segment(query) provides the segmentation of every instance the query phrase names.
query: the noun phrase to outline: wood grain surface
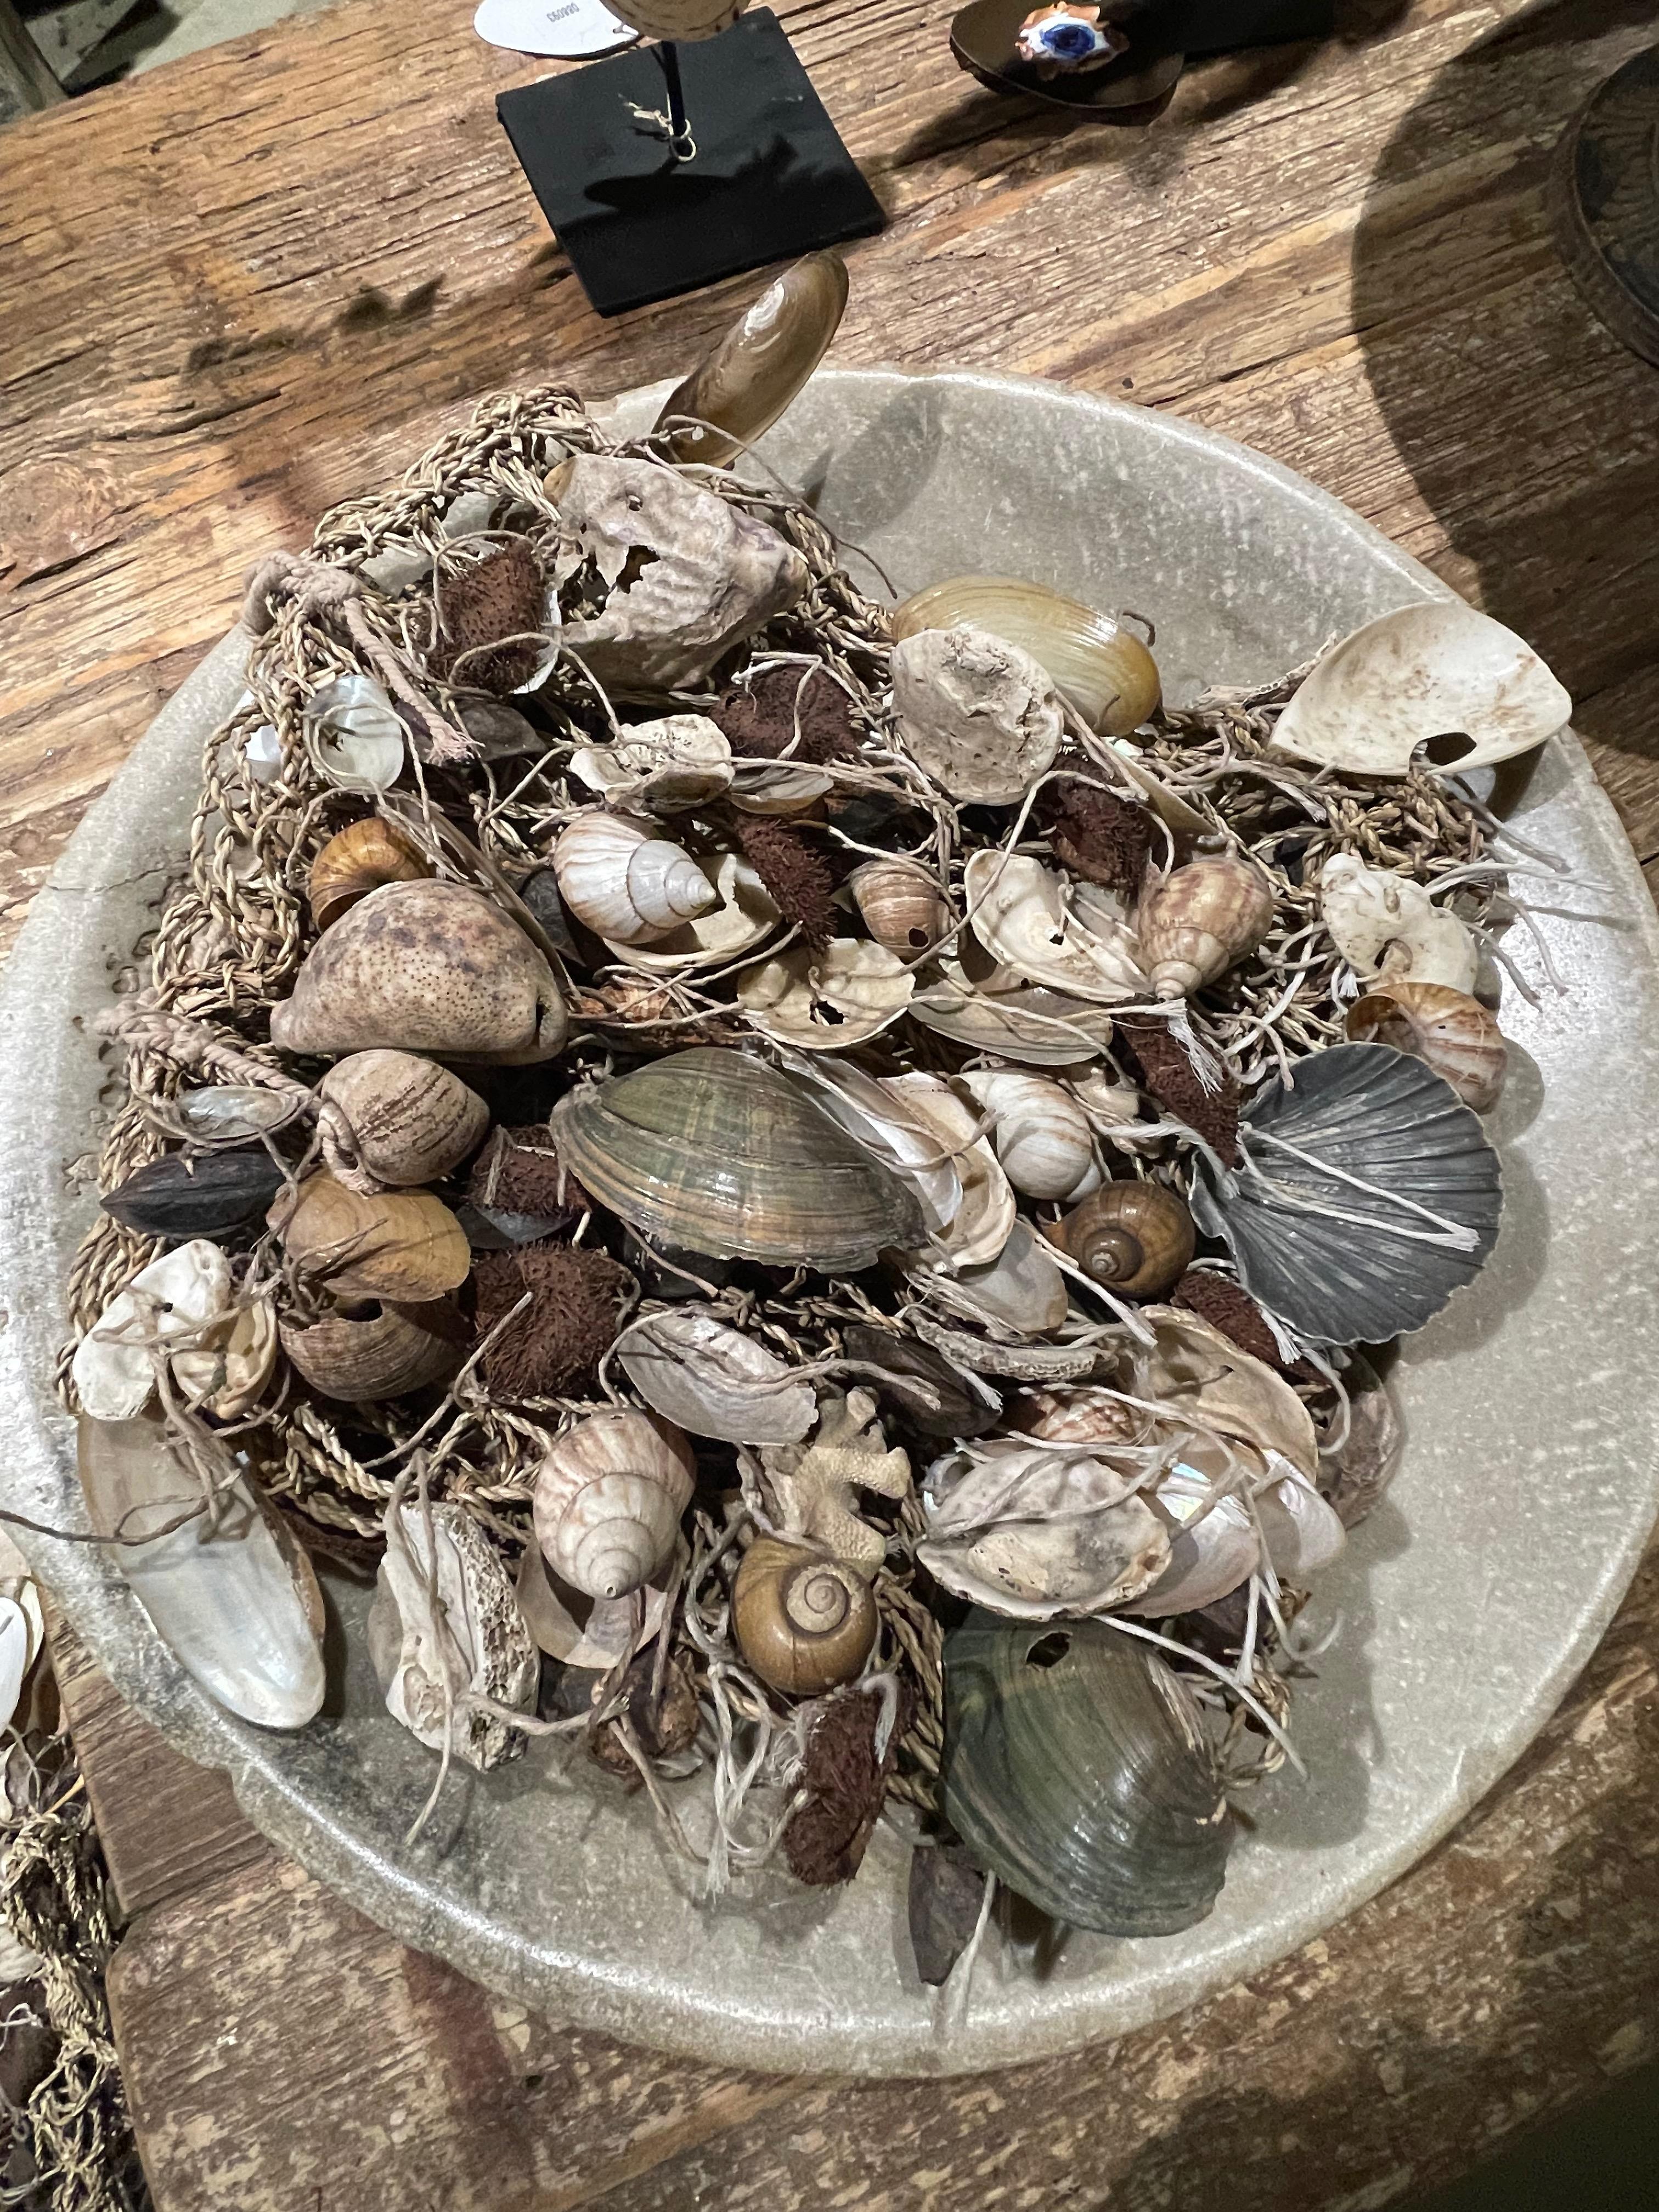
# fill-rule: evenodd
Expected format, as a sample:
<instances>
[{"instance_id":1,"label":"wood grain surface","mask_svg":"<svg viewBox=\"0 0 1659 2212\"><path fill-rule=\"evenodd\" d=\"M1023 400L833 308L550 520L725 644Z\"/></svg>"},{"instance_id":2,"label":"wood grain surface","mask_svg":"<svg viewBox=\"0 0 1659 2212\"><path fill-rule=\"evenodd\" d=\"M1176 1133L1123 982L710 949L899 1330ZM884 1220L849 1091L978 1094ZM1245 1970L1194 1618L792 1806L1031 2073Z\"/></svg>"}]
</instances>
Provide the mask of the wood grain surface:
<instances>
[{"instance_id":1,"label":"wood grain surface","mask_svg":"<svg viewBox=\"0 0 1659 2212\"><path fill-rule=\"evenodd\" d=\"M1364 2212L1449 2175L1650 2052L1659 2034L1659 1705L1651 1657L1659 1571L1652 1561L1590 1668L1522 1765L1422 1868L1316 1945L1177 2021L1071 2059L957 2083L864 2086L748 2077L652 2057L512 2012L375 1930L252 1834L218 1778L185 1765L73 1659L66 1686L131 1928L111 1990L161 2212L380 2212L855 2205L867 2212L979 2212L983 2206ZM1022 369L1170 409L1250 442L1322 483L1545 651L1577 697L1577 720L1653 881L1659 872L1659 378L1595 325L1556 258L1544 202L1554 144L1592 86L1653 34L1648 0L1370 0L1332 43L1223 58L1192 70L1152 131L1072 123L976 88L949 60L943 8L907 0L809 0L780 12L891 222L849 252L854 293L836 361ZM494 123L494 93L545 71L471 37L471 0L355 1L219 48L0 133L0 916L9 938L86 804L234 608L241 574L264 550L302 543L320 508L382 483L488 390L555 374L594 397L679 369L761 279L603 324L588 311Z\"/></svg>"}]
</instances>

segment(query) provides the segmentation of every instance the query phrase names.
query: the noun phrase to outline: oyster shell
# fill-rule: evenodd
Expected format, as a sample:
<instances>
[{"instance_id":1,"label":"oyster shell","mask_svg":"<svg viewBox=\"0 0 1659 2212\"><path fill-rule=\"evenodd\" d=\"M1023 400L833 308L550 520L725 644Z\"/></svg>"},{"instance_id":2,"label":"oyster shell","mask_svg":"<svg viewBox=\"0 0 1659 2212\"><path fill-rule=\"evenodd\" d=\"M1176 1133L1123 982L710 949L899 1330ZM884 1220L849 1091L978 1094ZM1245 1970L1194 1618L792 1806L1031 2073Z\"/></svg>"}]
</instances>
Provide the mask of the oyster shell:
<instances>
[{"instance_id":1,"label":"oyster shell","mask_svg":"<svg viewBox=\"0 0 1659 2212\"><path fill-rule=\"evenodd\" d=\"M913 996L908 1012L922 1025L972 1049L1033 1066L1066 1066L1104 1051L1111 1041L1111 1021L1100 1007L1043 986L1025 985L994 991L970 981L959 964L942 959L937 980Z\"/></svg>"},{"instance_id":2,"label":"oyster shell","mask_svg":"<svg viewBox=\"0 0 1659 2212\"><path fill-rule=\"evenodd\" d=\"M817 1419L817 1397L811 1383L794 1380L787 1365L754 1338L723 1323L705 1306L694 1305L647 1316L631 1324L616 1341L615 1358L650 1408L693 1434L742 1444L793 1443L804 1438Z\"/></svg>"},{"instance_id":3,"label":"oyster shell","mask_svg":"<svg viewBox=\"0 0 1659 2212\"><path fill-rule=\"evenodd\" d=\"M933 1133L959 1181L962 1194L951 1218L935 1231L934 1252L910 1255L912 1265L944 1264L954 1268L989 1265L997 1259L1012 1232L1017 1217L1017 1204L1010 1182L988 1139L975 1134L979 1117L939 1078L924 1073L880 1078L883 1088L904 1102Z\"/></svg>"},{"instance_id":4,"label":"oyster shell","mask_svg":"<svg viewBox=\"0 0 1659 2212\"><path fill-rule=\"evenodd\" d=\"M1150 985L1140 966L1134 933L1111 895L1100 891L1090 908L1090 924L1067 905L1060 877L1039 860L994 848L973 852L963 866L963 889L973 933L992 957L1030 983L1043 985L1078 1000L1108 1005L1146 996Z\"/></svg>"},{"instance_id":5,"label":"oyster shell","mask_svg":"<svg viewBox=\"0 0 1659 2212\"><path fill-rule=\"evenodd\" d=\"M659 817L682 812L720 797L732 782L731 747L722 730L706 716L690 712L632 725L611 745L580 747L570 757L569 772L614 806Z\"/></svg>"},{"instance_id":6,"label":"oyster shell","mask_svg":"<svg viewBox=\"0 0 1659 2212\"><path fill-rule=\"evenodd\" d=\"M840 1273L869 1266L883 1247L909 1247L923 1240L922 1209L910 1191L818 1108L809 1091L787 1074L739 1053L702 1047L676 1054L605 1084L570 1091L553 1109L552 1133L560 1158L585 1188L652 1244Z\"/></svg>"},{"instance_id":7,"label":"oyster shell","mask_svg":"<svg viewBox=\"0 0 1659 2212\"><path fill-rule=\"evenodd\" d=\"M992 1438L945 1456L929 1468L923 1496L928 1531L916 1555L945 1588L1003 1615L1031 1620L1102 1612L1136 1596L1158 1580L1170 1559L1170 1541L1164 1524L1135 1493L1140 1470L1115 1465L1104 1450L1066 1449L1021 1439Z\"/></svg>"},{"instance_id":8,"label":"oyster shell","mask_svg":"<svg viewBox=\"0 0 1659 2212\"><path fill-rule=\"evenodd\" d=\"M1064 726L1060 702L1044 668L1032 655L1002 638L964 624L952 628L921 629L896 643L891 656L894 714L897 738L915 764L956 800L1012 805L1048 769L1059 749Z\"/></svg>"},{"instance_id":9,"label":"oyster shell","mask_svg":"<svg viewBox=\"0 0 1659 2212\"><path fill-rule=\"evenodd\" d=\"M903 1014L914 992L914 977L897 955L878 944L864 939L836 938L822 949L794 944L743 975L736 996L752 1027L775 1042L799 1049L839 1052L860 1045L892 1025Z\"/></svg>"}]
</instances>

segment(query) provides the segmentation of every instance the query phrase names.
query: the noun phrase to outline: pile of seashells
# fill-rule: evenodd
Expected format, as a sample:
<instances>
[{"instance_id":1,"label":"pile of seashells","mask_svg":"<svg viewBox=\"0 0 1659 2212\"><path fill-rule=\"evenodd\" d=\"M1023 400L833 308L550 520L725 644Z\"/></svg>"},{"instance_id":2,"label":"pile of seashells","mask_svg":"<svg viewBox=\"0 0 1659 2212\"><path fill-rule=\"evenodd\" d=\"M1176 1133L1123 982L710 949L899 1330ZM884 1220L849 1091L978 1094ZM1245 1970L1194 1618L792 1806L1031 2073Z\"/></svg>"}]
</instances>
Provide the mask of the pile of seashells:
<instances>
[{"instance_id":1,"label":"pile of seashells","mask_svg":"<svg viewBox=\"0 0 1659 2212\"><path fill-rule=\"evenodd\" d=\"M336 510L308 556L268 562L251 585L249 694L208 752L188 873L167 900L146 988L100 1018L128 1050L98 1223L76 1262L64 1374L92 1514L179 1661L239 1715L271 1728L308 1723L325 1695L314 1548L378 1579L369 1637L391 1713L447 1760L489 1768L544 1735L586 1746L594 1789L644 1789L667 1841L720 1885L780 1856L806 1882L851 1876L884 1805L927 1838L912 1887L918 1965L938 1982L961 1949L988 1872L1062 1922L1128 1936L1176 1931L1211 1909L1231 1840L1227 1795L1283 1759L1297 1607L1393 1472L1400 1436L1367 1347L1423 1326L1484 1263L1498 1229L1500 1169L1481 1122L1505 1076L1495 1003L1511 903L1494 819L1459 778L1536 744L1567 720L1566 695L1518 639L1455 601L1402 609L1277 685L1166 710L1150 632L1030 582L958 576L891 607L865 598L807 504L733 468L825 349L846 297L840 262L817 255L788 274L672 397L649 436L620 442L559 390L491 402L386 498ZM1460 732L1455 780L1422 753Z\"/></svg>"}]
</instances>

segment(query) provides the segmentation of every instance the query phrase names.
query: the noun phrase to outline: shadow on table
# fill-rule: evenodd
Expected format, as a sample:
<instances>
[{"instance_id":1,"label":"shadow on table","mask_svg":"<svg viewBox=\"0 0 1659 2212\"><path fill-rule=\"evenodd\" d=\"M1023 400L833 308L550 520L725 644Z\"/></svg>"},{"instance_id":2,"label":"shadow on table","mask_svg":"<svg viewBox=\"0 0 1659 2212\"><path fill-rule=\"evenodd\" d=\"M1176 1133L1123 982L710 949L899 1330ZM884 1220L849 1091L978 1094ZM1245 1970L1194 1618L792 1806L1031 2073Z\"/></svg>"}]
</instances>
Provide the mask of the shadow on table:
<instances>
[{"instance_id":1,"label":"shadow on table","mask_svg":"<svg viewBox=\"0 0 1659 2212\"><path fill-rule=\"evenodd\" d=\"M1447 579L1538 647L1576 697L1581 733L1649 750L1646 715L1607 695L1659 655L1659 374L1618 345L1581 301L1555 249L1546 197L1557 147L1571 118L1601 80L1656 34L1652 0L1540 0L1443 68L1402 122L1380 160L1353 249L1353 321L1373 391L1398 454L1450 544Z\"/></svg>"}]
</instances>

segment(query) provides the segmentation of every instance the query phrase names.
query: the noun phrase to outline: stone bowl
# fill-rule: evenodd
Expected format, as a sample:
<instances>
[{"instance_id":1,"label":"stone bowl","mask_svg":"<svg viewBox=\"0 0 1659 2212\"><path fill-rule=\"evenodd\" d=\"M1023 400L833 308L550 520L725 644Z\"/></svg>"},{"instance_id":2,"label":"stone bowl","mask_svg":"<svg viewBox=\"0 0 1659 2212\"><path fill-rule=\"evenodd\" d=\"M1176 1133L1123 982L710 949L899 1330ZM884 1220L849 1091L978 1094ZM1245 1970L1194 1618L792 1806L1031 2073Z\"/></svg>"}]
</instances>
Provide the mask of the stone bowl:
<instances>
[{"instance_id":1,"label":"stone bowl","mask_svg":"<svg viewBox=\"0 0 1659 2212\"><path fill-rule=\"evenodd\" d=\"M854 1884L823 1893L774 1877L706 1903L660 1849L647 1808L546 1742L490 1777L456 1776L430 1832L412 1851L399 1841L431 1782L432 1759L383 1711L363 1647L364 1592L331 1582L333 1684L325 1715L299 1735L267 1735L217 1710L175 1665L112 1565L97 1548L28 1536L30 1554L110 1678L144 1716L193 1759L226 1771L254 1825L398 1936L556 2019L712 2061L763 2068L923 2075L1001 2066L1125 2033L1268 1966L1399 1877L1471 1808L1530 1741L1593 1649L1629 1580L1659 1505L1659 1332L1646 1255L1659 1139L1659 926L1629 847L1575 739L1564 734L1539 756L1516 807L1522 834L1560 856L1575 884L1547 891L1540 925L1570 994L1554 995L1522 931L1510 940L1540 1002L1505 992L1515 1069L1497 1119L1509 1204L1495 1257L1479 1281L1405 1348L1394 1377L1410 1441L1395 1486L1316 1589L1310 1621L1341 1632L1297 1692L1295 1729L1309 1778L1283 1773L1257 1794L1214 1915L1182 1936L1133 1942L1076 1934L1045 1964L987 1953L964 2016L948 2027L910 1964L905 1924L906 1849L883 1830ZM1152 615L1169 696L1271 677L1370 617L1445 589L1334 499L1271 461L1166 415L1011 378L825 371L767 441L767 457L844 538L878 556L901 592L964 569L1026 574L1099 604ZM64 1168L94 1146L106 1067L88 1018L109 995L184 853L202 741L234 703L246 641L233 635L186 681L85 820L28 919L0 993L5 1142L0 1145L0 1415L9 1439L4 1502L52 1525L84 1528L71 1429L52 1392L67 1267L94 1200ZM620 405L631 428L653 395Z\"/></svg>"}]
</instances>

